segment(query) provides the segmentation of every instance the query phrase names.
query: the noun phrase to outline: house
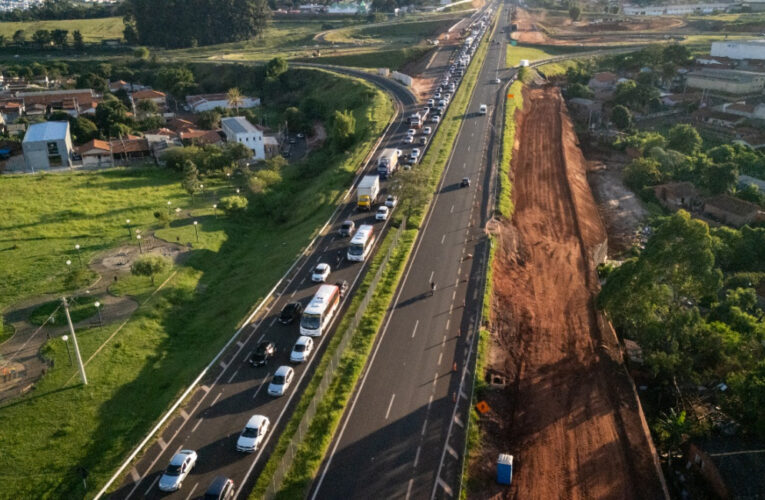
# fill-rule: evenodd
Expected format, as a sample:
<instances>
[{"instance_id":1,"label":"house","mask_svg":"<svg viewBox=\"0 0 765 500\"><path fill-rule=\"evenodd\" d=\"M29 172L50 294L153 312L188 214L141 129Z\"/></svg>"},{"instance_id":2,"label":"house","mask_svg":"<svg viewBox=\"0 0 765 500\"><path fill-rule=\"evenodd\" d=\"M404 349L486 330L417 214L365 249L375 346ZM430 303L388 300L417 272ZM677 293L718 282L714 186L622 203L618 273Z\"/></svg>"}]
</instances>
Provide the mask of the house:
<instances>
[{"instance_id":1,"label":"house","mask_svg":"<svg viewBox=\"0 0 765 500\"><path fill-rule=\"evenodd\" d=\"M745 187L753 184L759 188L761 192L765 192L765 180L760 179L753 177L745 175L739 175L737 183L738 187Z\"/></svg>"},{"instance_id":2,"label":"house","mask_svg":"<svg viewBox=\"0 0 765 500\"><path fill-rule=\"evenodd\" d=\"M169 149L174 148L183 147L183 144L177 135L173 135L145 133L144 137L147 141L153 156L157 159L161 154L161 153Z\"/></svg>"},{"instance_id":3,"label":"house","mask_svg":"<svg viewBox=\"0 0 765 500\"><path fill-rule=\"evenodd\" d=\"M191 95L186 97L186 102L192 112L197 113L204 111L212 110L216 108L231 109L237 108L230 104L226 93L216 93L214 94L209 94ZM258 98L243 96L238 106L238 109L246 109L260 106L261 100Z\"/></svg>"},{"instance_id":4,"label":"house","mask_svg":"<svg viewBox=\"0 0 765 500\"><path fill-rule=\"evenodd\" d=\"M192 128L188 128L179 133L179 137L184 144L209 145L222 145L224 142L224 138L218 130L204 130Z\"/></svg>"},{"instance_id":5,"label":"house","mask_svg":"<svg viewBox=\"0 0 765 500\"><path fill-rule=\"evenodd\" d=\"M68 121L53 121L33 124L28 129L22 142L22 146L26 167L31 170L64 166L69 168L72 164L72 157L73 149Z\"/></svg>"},{"instance_id":6,"label":"house","mask_svg":"<svg viewBox=\"0 0 765 500\"><path fill-rule=\"evenodd\" d=\"M184 130L189 129L196 128L196 124L191 121L185 119L177 118L173 118L167 122L167 128L176 133L179 133Z\"/></svg>"},{"instance_id":7,"label":"house","mask_svg":"<svg viewBox=\"0 0 765 500\"><path fill-rule=\"evenodd\" d=\"M97 139L94 139L80 146L76 150L81 158L82 166L93 167L113 166L114 163L109 142Z\"/></svg>"},{"instance_id":8,"label":"house","mask_svg":"<svg viewBox=\"0 0 765 500\"><path fill-rule=\"evenodd\" d=\"M273 158L279 154L280 146L279 141L276 136L264 136L264 151L266 159Z\"/></svg>"},{"instance_id":9,"label":"house","mask_svg":"<svg viewBox=\"0 0 765 500\"><path fill-rule=\"evenodd\" d=\"M656 197L663 206L671 210L686 209L695 209L700 203L700 199L698 191L691 182L673 182L654 186L653 189Z\"/></svg>"},{"instance_id":10,"label":"house","mask_svg":"<svg viewBox=\"0 0 765 500\"><path fill-rule=\"evenodd\" d=\"M765 491L765 443L737 437L719 436L700 441L692 441L686 446L684 455L687 461L686 469L694 471L702 478L705 488L714 498L727 499L755 499L762 498Z\"/></svg>"},{"instance_id":11,"label":"house","mask_svg":"<svg viewBox=\"0 0 765 500\"><path fill-rule=\"evenodd\" d=\"M115 139L109 143L114 160L126 162L133 160L151 157L152 151L146 138L131 136L125 138Z\"/></svg>"},{"instance_id":12,"label":"house","mask_svg":"<svg viewBox=\"0 0 765 500\"><path fill-rule=\"evenodd\" d=\"M611 72L601 72L593 75L593 76L588 83L588 87L595 91L609 91L615 89L617 82L618 76Z\"/></svg>"},{"instance_id":13,"label":"house","mask_svg":"<svg viewBox=\"0 0 765 500\"><path fill-rule=\"evenodd\" d=\"M721 69L704 69L690 72L687 77L687 87L719 92L735 95L760 94L765 86L765 74L754 72L737 70Z\"/></svg>"},{"instance_id":14,"label":"house","mask_svg":"<svg viewBox=\"0 0 765 500\"><path fill-rule=\"evenodd\" d=\"M746 118L739 116L719 111L715 111L708 108L703 108L692 113L692 117L696 122L717 127L730 128L734 128L744 122Z\"/></svg>"},{"instance_id":15,"label":"house","mask_svg":"<svg viewBox=\"0 0 765 500\"><path fill-rule=\"evenodd\" d=\"M23 101L14 100L12 101L4 101L0 102L0 113L3 117L6 123L9 123L15 121L24 114L24 106Z\"/></svg>"},{"instance_id":16,"label":"house","mask_svg":"<svg viewBox=\"0 0 765 500\"><path fill-rule=\"evenodd\" d=\"M263 128L252 124L243 117L227 117L221 119L221 125L228 142L238 142L243 144L253 151L253 159L262 160L266 159Z\"/></svg>"},{"instance_id":17,"label":"house","mask_svg":"<svg viewBox=\"0 0 765 500\"><path fill-rule=\"evenodd\" d=\"M701 98L701 93L690 92L683 94L667 94L661 97L662 103L666 106L670 107L674 107L682 104L689 103L699 102Z\"/></svg>"},{"instance_id":18,"label":"house","mask_svg":"<svg viewBox=\"0 0 765 500\"><path fill-rule=\"evenodd\" d=\"M119 81L110 82L108 86L110 92L115 93L121 90L125 90L127 92L134 92L146 89L147 87L141 84L129 83L123 80L117 80Z\"/></svg>"},{"instance_id":19,"label":"house","mask_svg":"<svg viewBox=\"0 0 765 500\"><path fill-rule=\"evenodd\" d=\"M57 110L63 110L69 113L79 113L79 109L81 105L87 105L89 108L95 100L98 100L99 96L91 89L76 89L72 90L59 90L39 92L18 92L15 97L22 100L26 109L26 114L46 114L50 111Z\"/></svg>"},{"instance_id":20,"label":"house","mask_svg":"<svg viewBox=\"0 0 765 500\"><path fill-rule=\"evenodd\" d=\"M704 203L703 212L709 216L726 224L736 227L740 227L755 221L760 211L758 205L723 194L707 199Z\"/></svg>"},{"instance_id":21,"label":"house","mask_svg":"<svg viewBox=\"0 0 765 500\"><path fill-rule=\"evenodd\" d=\"M166 107L166 94L162 92L150 89L144 89L132 93L130 97L134 105L138 105L139 102L144 101L151 101L155 103L161 111L163 109Z\"/></svg>"},{"instance_id":22,"label":"house","mask_svg":"<svg viewBox=\"0 0 765 500\"><path fill-rule=\"evenodd\" d=\"M765 148L765 132L757 129L747 128L738 128L736 131L735 138L731 139L733 143L738 144L757 150Z\"/></svg>"}]
</instances>

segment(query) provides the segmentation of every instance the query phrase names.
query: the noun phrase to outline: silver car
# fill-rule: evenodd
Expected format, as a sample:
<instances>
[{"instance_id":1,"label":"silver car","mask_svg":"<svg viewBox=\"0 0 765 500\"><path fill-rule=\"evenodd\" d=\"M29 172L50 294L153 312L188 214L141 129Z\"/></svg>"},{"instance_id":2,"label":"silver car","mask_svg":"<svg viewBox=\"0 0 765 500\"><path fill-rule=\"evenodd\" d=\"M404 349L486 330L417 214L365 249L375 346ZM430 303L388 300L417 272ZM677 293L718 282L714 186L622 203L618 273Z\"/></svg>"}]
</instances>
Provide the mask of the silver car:
<instances>
[{"instance_id":1,"label":"silver car","mask_svg":"<svg viewBox=\"0 0 765 500\"><path fill-rule=\"evenodd\" d=\"M191 450L180 450L172 459L159 481L158 486L161 491L170 492L175 491L181 488L183 482L195 465L198 458L197 452Z\"/></svg>"}]
</instances>

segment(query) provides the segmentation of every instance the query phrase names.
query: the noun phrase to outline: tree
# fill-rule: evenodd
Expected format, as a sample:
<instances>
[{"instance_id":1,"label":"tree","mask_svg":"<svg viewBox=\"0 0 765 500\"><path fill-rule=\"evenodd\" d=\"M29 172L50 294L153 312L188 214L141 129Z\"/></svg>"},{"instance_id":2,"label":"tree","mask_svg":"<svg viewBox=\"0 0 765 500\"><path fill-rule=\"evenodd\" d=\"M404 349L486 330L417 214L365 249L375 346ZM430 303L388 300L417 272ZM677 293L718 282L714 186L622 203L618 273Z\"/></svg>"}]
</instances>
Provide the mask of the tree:
<instances>
[{"instance_id":1,"label":"tree","mask_svg":"<svg viewBox=\"0 0 765 500\"><path fill-rule=\"evenodd\" d=\"M127 125L130 121L128 114L128 110L123 103L113 97L106 99L97 105L95 116L95 122L104 137L110 137L119 136L124 129L119 125Z\"/></svg>"},{"instance_id":2,"label":"tree","mask_svg":"<svg viewBox=\"0 0 765 500\"><path fill-rule=\"evenodd\" d=\"M571 98L589 98L593 96L593 92L585 85L581 83L574 83L568 85L566 89L566 97Z\"/></svg>"},{"instance_id":3,"label":"tree","mask_svg":"<svg viewBox=\"0 0 765 500\"><path fill-rule=\"evenodd\" d=\"M75 50L78 51L84 51L85 48L83 36L79 30L75 30L73 33L73 45Z\"/></svg>"},{"instance_id":4,"label":"tree","mask_svg":"<svg viewBox=\"0 0 765 500\"><path fill-rule=\"evenodd\" d=\"M569 15L572 21L579 21L581 16L581 9L580 7L576 5L572 5L569 9Z\"/></svg>"},{"instance_id":5,"label":"tree","mask_svg":"<svg viewBox=\"0 0 765 500\"><path fill-rule=\"evenodd\" d=\"M525 83L528 82L531 75L530 71L529 71L528 67L523 66L519 68L517 75L518 80Z\"/></svg>"},{"instance_id":6,"label":"tree","mask_svg":"<svg viewBox=\"0 0 765 500\"><path fill-rule=\"evenodd\" d=\"M243 95L238 88L234 87L229 89L226 95L228 105L234 107L236 114L240 113L239 112L239 108L244 101Z\"/></svg>"},{"instance_id":7,"label":"tree","mask_svg":"<svg viewBox=\"0 0 765 500\"><path fill-rule=\"evenodd\" d=\"M765 361L760 361L753 370L747 373L741 372L733 374L728 381L732 393L727 403L740 417L744 423L754 428L761 437L765 436Z\"/></svg>"},{"instance_id":8,"label":"tree","mask_svg":"<svg viewBox=\"0 0 765 500\"><path fill-rule=\"evenodd\" d=\"M176 97L183 97L196 85L193 74L188 68L181 66L176 66L172 67L164 67L157 73L157 84L161 89L172 92Z\"/></svg>"},{"instance_id":9,"label":"tree","mask_svg":"<svg viewBox=\"0 0 765 500\"><path fill-rule=\"evenodd\" d=\"M152 286L155 284L155 275L162 273L169 265L169 262L163 257L156 255L151 255L138 258L131 266L131 273L136 276L141 276L150 277Z\"/></svg>"},{"instance_id":10,"label":"tree","mask_svg":"<svg viewBox=\"0 0 765 500\"><path fill-rule=\"evenodd\" d=\"M344 149L348 147L353 143L354 139L356 124L355 118L351 111L347 110L342 112L336 110L333 115L331 126L331 136L333 141L338 149Z\"/></svg>"},{"instance_id":11,"label":"tree","mask_svg":"<svg viewBox=\"0 0 765 500\"><path fill-rule=\"evenodd\" d=\"M705 171L701 172L704 185L709 189L712 194L719 194L728 192L735 186L738 176L738 171L734 162L725 162L723 163L712 163Z\"/></svg>"},{"instance_id":12,"label":"tree","mask_svg":"<svg viewBox=\"0 0 765 500\"><path fill-rule=\"evenodd\" d=\"M622 105L618 105L613 108L611 115L611 120L614 124L619 130L628 130L632 128L632 115L628 108Z\"/></svg>"},{"instance_id":13,"label":"tree","mask_svg":"<svg viewBox=\"0 0 765 500\"><path fill-rule=\"evenodd\" d=\"M394 183L393 189L399 198L399 202L404 212L405 216L409 219L426 204L431 193L431 189L428 180L428 173L422 168L414 168L400 173Z\"/></svg>"},{"instance_id":14,"label":"tree","mask_svg":"<svg viewBox=\"0 0 765 500\"><path fill-rule=\"evenodd\" d=\"M691 429L690 424L687 420L685 411L676 412L673 407L669 413L665 413L659 418L654 427L654 431L657 436L660 443L668 453L668 462L671 468L672 455L677 452L685 441Z\"/></svg>"},{"instance_id":15,"label":"tree","mask_svg":"<svg viewBox=\"0 0 765 500\"><path fill-rule=\"evenodd\" d=\"M183 178L182 185L184 189L191 197L193 204L194 195L201 191L198 174L197 166L190 160L186 160L183 169Z\"/></svg>"},{"instance_id":16,"label":"tree","mask_svg":"<svg viewBox=\"0 0 765 500\"><path fill-rule=\"evenodd\" d=\"M759 204L763 204L765 201L765 197L759 188L756 184L749 184L737 191L736 196L744 200Z\"/></svg>"},{"instance_id":17,"label":"tree","mask_svg":"<svg viewBox=\"0 0 765 500\"><path fill-rule=\"evenodd\" d=\"M207 110L197 114L197 124L200 128L210 130L218 127L221 119L221 113L215 110Z\"/></svg>"},{"instance_id":18,"label":"tree","mask_svg":"<svg viewBox=\"0 0 765 500\"><path fill-rule=\"evenodd\" d=\"M68 48L68 30L56 29L51 32L51 38L54 45L62 49Z\"/></svg>"},{"instance_id":19,"label":"tree","mask_svg":"<svg viewBox=\"0 0 765 500\"><path fill-rule=\"evenodd\" d=\"M223 197L218 204L219 208L229 215L238 214L242 213L247 210L248 205L248 201L245 197L236 195L231 196Z\"/></svg>"},{"instance_id":20,"label":"tree","mask_svg":"<svg viewBox=\"0 0 765 500\"><path fill-rule=\"evenodd\" d=\"M138 101L136 105L136 109L140 112L141 115L153 115L159 113L159 108L157 104L153 100L149 99L143 99Z\"/></svg>"},{"instance_id":21,"label":"tree","mask_svg":"<svg viewBox=\"0 0 765 500\"><path fill-rule=\"evenodd\" d=\"M50 46L52 40L52 36L49 30L40 29L36 31L33 35L32 40L39 45L41 49L47 46Z\"/></svg>"},{"instance_id":22,"label":"tree","mask_svg":"<svg viewBox=\"0 0 765 500\"><path fill-rule=\"evenodd\" d=\"M148 60L150 56L150 52L148 48L144 47L137 47L133 52L133 57L139 60L144 61Z\"/></svg>"},{"instance_id":23,"label":"tree","mask_svg":"<svg viewBox=\"0 0 765 500\"><path fill-rule=\"evenodd\" d=\"M649 158L637 158L625 167L624 172L624 178L625 184L631 188L635 192L639 193L644 187L659 184L662 180L662 175L657 161Z\"/></svg>"},{"instance_id":24,"label":"tree","mask_svg":"<svg viewBox=\"0 0 765 500\"><path fill-rule=\"evenodd\" d=\"M14 43L18 45L23 45L26 41L26 32L23 30L18 30L16 31L15 31L12 37Z\"/></svg>"},{"instance_id":25,"label":"tree","mask_svg":"<svg viewBox=\"0 0 765 500\"><path fill-rule=\"evenodd\" d=\"M677 124L671 128L667 136L669 148L676 150L689 155L694 154L700 150L702 144L702 140L696 129L692 126L688 124Z\"/></svg>"},{"instance_id":26,"label":"tree","mask_svg":"<svg viewBox=\"0 0 765 500\"><path fill-rule=\"evenodd\" d=\"M266 66L266 78L273 80L279 77L287 71L288 67L287 63L285 59L281 57L275 57L268 62Z\"/></svg>"},{"instance_id":27,"label":"tree","mask_svg":"<svg viewBox=\"0 0 765 500\"><path fill-rule=\"evenodd\" d=\"M303 112L296 107L292 106L285 109L284 116L288 128L291 133L300 132L305 132L310 130L310 126Z\"/></svg>"}]
</instances>

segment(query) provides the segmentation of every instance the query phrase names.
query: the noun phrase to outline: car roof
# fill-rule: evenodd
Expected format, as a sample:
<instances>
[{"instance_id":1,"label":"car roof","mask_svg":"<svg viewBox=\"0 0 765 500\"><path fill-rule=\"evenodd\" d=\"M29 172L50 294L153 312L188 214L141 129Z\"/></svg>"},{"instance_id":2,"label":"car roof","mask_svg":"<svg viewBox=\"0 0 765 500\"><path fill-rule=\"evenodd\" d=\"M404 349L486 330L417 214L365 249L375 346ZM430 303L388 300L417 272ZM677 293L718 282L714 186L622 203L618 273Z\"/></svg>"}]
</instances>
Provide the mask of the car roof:
<instances>
[{"instance_id":1,"label":"car roof","mask_svg":"<svg viewBox=\"0 0 765 500\"><path fill-rule=\"evenodd\" d=\"M382 206L378 207L378 211L388 211L388 207L387 206L381 205Z\"/></svg>"},{"instance_id":2,"label":"car roof","mask_svg":"<svg viewBox=\"0 0 765 500\"><path fill-rule=\"evenodd\" d=\"M345 220L343 223L343 225L354 225L354 222L350 220Z\"/></svg>"},{"instance_id":3,"label":"car roof","mask_svg":"<svg viewBox=\"0 0 765 500\"><path fill-rule=\"evenodd\" d=\"M230 480L224 476L216 476L213 481L208 488L207 493L214 494L218 494L225 484Z\"/></svg>"},{"instance_id":4,"label":"car roof","mask_svg":"<svg viewBox=\"0 0 765 500\"><path fill-rule=\"evenodd\" d=\"M170 463L172 465L180 465L184 462L187 457L188 456L194 453L194 451L190 450L182 450L176 454L172 459Z\"/></svg>"},{"instance_id":5,"label":"car roof","mask_svg":"<svg viewBox=\"0 0 765 500\"><path fill-rule=\"evenodd\" d=\"M296 345L304 345L310 342L312 342L312 340L310 337L306 336L300 336L296 342L295 346Z\"/></svg>"},{"instance_id":6,"label":"car roof","mask_svg":"<svg viewBox=\"0 0 765 500\"><path fill-rule=\"evenodd\" d=\"M328 264L323 262L316 265L316 269L320 269L327 268L328 266Z\"/></svg>"},{"instance_id":7,"label":"car roof","mask_svg":"<svg viewBox=\"0 0 765 500\"><path fill-rule=\"evenodd\" d=\"M251 417L248 421L246 425L246 427L253 428L258 428L268 419L265 416L256 414Z\"/></svg>"},{"instance_id":8,"label":"car roof","mask_svg":"<svg viewBox=\"0 0 765 500\"><path fill-rule=\"evenodd\" d=\"M288 366L284 365L281 365L276 371L274 375L277 376L275 375L285 376L288 372L292 371L292 368Z\"/></svg>"}]
</instances>

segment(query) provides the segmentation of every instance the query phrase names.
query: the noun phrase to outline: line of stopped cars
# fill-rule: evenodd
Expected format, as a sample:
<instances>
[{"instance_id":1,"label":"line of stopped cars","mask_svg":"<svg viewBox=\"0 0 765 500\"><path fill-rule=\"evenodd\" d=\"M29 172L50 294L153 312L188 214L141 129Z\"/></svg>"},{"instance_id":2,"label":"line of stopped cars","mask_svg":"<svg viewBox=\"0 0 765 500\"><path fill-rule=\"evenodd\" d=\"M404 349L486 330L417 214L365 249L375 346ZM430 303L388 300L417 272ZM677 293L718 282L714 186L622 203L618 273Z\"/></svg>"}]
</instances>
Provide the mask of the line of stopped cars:
<instances>
[{"instance_id":1,"label":"line of stopped cars","mask_svg":"<svg viewBox=\"0 0 765 500\"><path fill-rule=\"evenodd\" d=\"M372 211L380 193L380 180L388 178L397 170L399 164L404 164L404 168L410 168L421 160L425 148L441 121L443 115L486 29L484 20L474 23L471 35L467 37L459 53L453 59L438 88L424 108L409 117L409 128L403 143L415 145L405 157L401 149L385 148L378 158L376 175L365 175L357 187L357 209ZM299 335L289 354L289 361L295 365L308 361L317 347L314 339L328 330L344 296L349 292L348 281L340 280L333 284L327 284L332 272L332 265L321 261L310 270L310 281L322 284L306 306L298 301L288 303L282 308L277 320L284 325L299 323ZM364 261L371 252L377 236L373 223L357 225L353 220L345 220L339 225L338 233L341 238L351 238L347 248L337 251L335 266L339 266L344 256L351 262ZM174 455L159 480L158 487L162 492L178 491L200 458L196 451L183 449ZM270 418L256 413L248 419L236 440L236 451L252 454L261 446L271 427ZM282 365L277 368L268 385L267 393L275 398L287 393L297 374L292 365ZM247 361L254 368L264 367L277 357L277 344L273 341L265 340L259 343ZM207 500L232 498L235 492L234 481L223 476L216 476L203 497ZM398 202L394 194L388 194L375 210L374 221L385 221ZM471 181L465 177L460 185L469 186ZM486 113L482 104L481 115Z\"/></svg>"}]
</instances>

